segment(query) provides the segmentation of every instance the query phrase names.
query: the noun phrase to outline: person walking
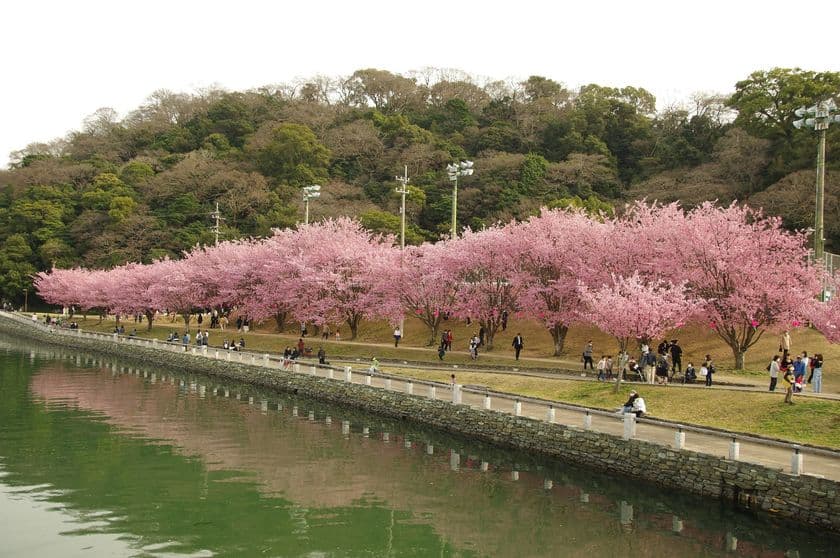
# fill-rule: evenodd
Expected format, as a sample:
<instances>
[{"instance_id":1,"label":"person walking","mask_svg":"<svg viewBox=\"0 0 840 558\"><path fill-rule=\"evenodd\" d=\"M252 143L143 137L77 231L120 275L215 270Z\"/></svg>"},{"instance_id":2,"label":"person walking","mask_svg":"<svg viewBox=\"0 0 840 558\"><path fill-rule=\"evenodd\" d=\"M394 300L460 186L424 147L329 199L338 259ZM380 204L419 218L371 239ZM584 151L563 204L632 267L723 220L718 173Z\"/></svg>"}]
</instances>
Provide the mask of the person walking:
<instances>
[{"instance_id":1,"label":"person walking","mask_svg":"<svg viewBox=\"0 0 840 558\"><path fill-rule=\"evenodd\" d=\"M678 373L682 373L681 358L683 350L679 344L677 339L673 339L670 344L671 363L672 367L671 371L672 377Z\"/></svg>"},{"instance_id":2,"label":"person walking","mask_svg":"<svg viewBox=\"0 0 840 558\"><path fill-rule=\"evenodd\" d=\"M393 335L395 343L395 348L398 347L400 341L402 336L402 332L398 325L394 330Z\"/></svg>"},{"instance_id":3,"label":"person walking","mask_svg":"<svg viewBox=\"0 0 840 558\"><path fill-rule=\"evenodd\" d=\"M772 359L767 368L770 376L770 380L769 391L774 392L776 387L779 371L780 373L780 364L779 366L780 359L780 355L774 355L773 359Z\"/></svg>"},{"instance_id":4,"label":"person walking","mask_svg":"<svg viewBox=\"0 0 840 558\"><path fill-rule=\"evenodd\" d=\"M512 345L515 351L515 360L519 360L520 353L524 345L524 340L521 333L517 333L513 340Z\"/></svg>"},{"instance_id":5,"label":"person walking","mask_svg":"<svg viewBox=\"0 0 840 558\"><path fill-rule=\"evenodd\" d=\"M587 364L588 362L590 370L594 370L594 365L592 357L594 349L593 344L591 340L589 340L586 345L584 349L582 357L583 359L583 368L585 372Z\"/></svg>"},{"instance_id":6,"label":"person walking","mask_svg":"<svg viewBox=\"0 0 840 558\"><path fill-rule=\"evenodd\" d=\"M788 404L793 404L792 398L793 392L793 387L795 382L794 369L793 365L789 365L785 371L783 377L784 386L786 390L784 402Z\"/></svg>"},{"instance_id":7,"label":"person walking","mask_svg":"<svg viewBox=\"0 0 840 558\"><path fill-rule=\"evenodd\" d=\"M820 353L814 355L812 361L813 367L811 375L808 381L812 386L813 393L821 393L822 379L823 357L824 356Z\"/></svg>"},{"instance_id":8,"label":"person walking","mask_svg":"<svg viewBox=\"0 0 840 558\"><path fill-rule=\"evenodd\" d=\"M598 372L597 379L599 381L605 381L606 377L607 358L604 354L599 361L597 367Z\"/></svg>"}]
</instances>

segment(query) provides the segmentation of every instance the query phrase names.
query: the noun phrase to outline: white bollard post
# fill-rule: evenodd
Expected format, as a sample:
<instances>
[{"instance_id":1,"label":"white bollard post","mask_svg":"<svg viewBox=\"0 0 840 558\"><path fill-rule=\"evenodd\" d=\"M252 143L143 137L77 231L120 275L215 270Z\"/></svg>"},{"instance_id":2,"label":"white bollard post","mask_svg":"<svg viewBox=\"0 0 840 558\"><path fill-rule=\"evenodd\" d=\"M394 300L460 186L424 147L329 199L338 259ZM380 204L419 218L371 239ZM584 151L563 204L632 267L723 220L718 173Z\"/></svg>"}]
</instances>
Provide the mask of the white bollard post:
<instances>
[{"instance_id":1,"label":"white bollard post","mask_svg":"<svg viewBox=\"0 0 840 558\"><path fill-rule=\"evenodd\" d=\"M327 425L331 425L332 421L331 415L330 417L329 415L325 417L325 424Z\"/></svg>"},{"instance_id":2,"label":"white bollard post","mask_svg":"<svg viewBox=\"0 0 840 558\"><path fill-rule=\"evenodd\" d=\"M268 411L268 401L266 400L262 400L261 403L261 411L266 412Z\"/></svg>"},{"instance_id":3,"label":"white bollard post","mask_svg":"<svg viewBox=\"0 0 840 558\"><path fill-rule=\"evenodd\" d=\"M250 362L253 365L257 364L256 363L256 359L255 355L251 355Z\"/></svg>"},{"instance_id":4,"label":"white bollard post","mask_svg":"<svg viewBox=\"0 0 840 558\"><path fill-rule=\"evenodd\" d=\"M298 417L299 415L299 410L297 406L293 406L292 411L292 416L294 417Z\"/></svg>"},{"instance_id":5,"label":"white bollard post","mask_svg":"<svg viewBox=\"0 0 840 558\"><path fill-rule=\"evenodd\" d=\"M432 385L430 385L428 390L428 394L429 398L434 399L436 399L436 386Z\"/></svg>"},{"instance_id":6,"label":"white bollard post","mask_svg":"<svg viewBox=\"0 0 840 558\"><path fill-rule=\"evenodd\" d=\"M583 421L583 426L585 430L590 430L592 427L592 417L591 412L587 411L584 416Z\"/></svg>"},{"instance_id":7,"label":"white bollard post","mask_svg":"<svg viewBox=\"0 0 840 558\"><path fill-rule=\"evenodd\" d=\"M390 441L390 434L387 432L383 432L382 437L383 442L385 443L389 443Z\"/></svg>"},{"instance_id":8,"label":"white bollard post","mask_svg":"<svg viewBox=\"0 0 840 558\"><path fill-rule=\"evenodd\" d=\"M450 469L453 471L458 471L460 464L460 454L454 450L450 449Z\"/></svg>"},{"instance_id":9,"label":"white bollard post","mask_svg":"<svg viewBox=\"0 0 840 558\"><path fill-rule=\"evenodd\" d=\"M214 352L214 357L215 359L219 359L219 351L217 350L215 351Z\"/></svg>"},{"instance_id":10,"label":"white bollard post","mask_svg":"<svg viewBox=\"0 0 840 558\"><path fill-rule=\"evenodd\" d=\"M384 384L385 382L385 389L387 390L391 390L392 386L392 382L390 378L386 378Z\"/></svg>"},{"instance_id":11,"label":"white bollard post","mask_svg":"<svg viewBox=\"0 0 840 558\"><path fill-rule=\"evenodd\" d=\"M488 472L489 468L489 462L485 461L481 461L480 466L480 471L483 472Z\"/></svg>"},{"instance_id":12,"label":"white bollard post","mask_svg":"<svg viewBox=\"0 0 840 558\"><path fill-rule=\"evenodd\" d=\"M369 427L363 427L362 432L363 437L368 438L369 438L370 431Z\"/></svg>"},{"instance_id":13,"label":"white bollard post","mask_svg":"<svg viewBox=\"0 0 840 558\"><path fill-rule=\"evenodd\" d=\"M202 345L201 350L202 348L202 354L206 356L208 351L208 346L206 345Z\"/></svg>"},{"instance_id":14,"label":"white bollard post","mask_svg":"<svg viewBox=\"0 0 840 558\"><path fill-rule=\"evenodd\" d=\"M298 363L294 363L292 367L293 372L296 373L300 373L300 364Z\"/></svg>"},{"instance_id":15,"label":"white bollard post","mask_svg":"<svg viewBox=\"0 0 840 558\"><path fill-rule=\"evenodd\" d=\"M231 354L229 350L227 353L226 351L226 360L229 361L231 360Z\"/></svg>"},{"instance_id":16,"label":"white bollard post","mask_svg":"<svg viewBox=\"0 0 840 558\"><path fill-rule=\"evenodd\" d=\"M345 436L349 436L350 430L350 422L345 420L346 421L342 421L342 435Z\"/></svg>"},{"instance_id":17,"label":"white bollard post","mask_svg":"<svg viewBox=\"0 0 840 558\"><path fill-rule=\"evenodd\" d=\"M485 394L484 399L483 407L486 411L491 409L491 398L489 394Z\"/></svg>"},{"instance_id":18,"label":"white bollard post","mask_svg":"<svg viewBox=\"0 0 840 558\"><path fill-rule=\"evenodd\" d=\"M431 444L427 444L426 447L426 454L429 455L433 455L434 453L434 446Z\"/></svg>"},{"instance_id":19,"label":"white bollard post","mask_svg":"<svg viewBox=\"0 0 840 558\"><path fill-rule=\"evenodd\" d=\"M514 416L521 416L521 412L522 408L521 401L517 400L514 403L513 412Z\"/></svg>"},{"instance_id":20,"label":"white bollard post","mask_svg":"<svg viewBox=\"0 0 840 558\"><path fill-rule=\"evenodd\" d=\"M514 481L518 481L519 479L519 471L513 470L515 471L511 471L511 480Z\"/></svg>"},{"instance_id":21,"label":"white bollard post","mask_svg":"<svg viewBox=\"0 0 840 558\"><path fill-rule=\"evenodd\" d=\"M732 437L729 447L729 459L735 461L739 459L740 444L735 437Z\"/></svg>"},{"instance_id":22,"label":"white bollard post","mask_svg":"<svg viewBox=\"0 0 840 558\"><path fill-rule=\"evenodd\" d=\"M685 433L680 425L675 433L674 448L680 450L684 449L685 445Z\"/></svg>"},{"instance_id":23,"label":"white bollard post","mask_svg":"<svg viewBox=\"0 0 840 558\"><path fill-rule=\"evenodd\" d=\"M315 419L315 414L314 409L313 411L309 411L308 418L309 421L314 421Z\"/></svg>"},{"instance_id":24,"label":"white bollard post","mask_svg":"<svg viewBox=\"0 0 840 558\"><path fill-rule=\"evenodd\" d=\"M310 369L311 375L313 376L317 376L317 366L313 365L312 365Z\"/></svg>"},{"instance_id":25,"label":"white bollard post","mask_svg":"<svg viewBox=\"0 0 840 558\"><path fill-rule=\"evenodd\" d=\"M372 376L371 374L367 374L365 377L365 385L367 386L371 386L372 384Z\"/></svg>"},{"instance_id":26,"label":"white bollard post","mask_svg":"<svg viewBox=\"0 0 840 558\"><path fill-rule=\"evenodd\" d=\"M409 395L413 395L413 382L409 381L406 384L406 393Z\"/></svg>"},{"instance_id":27,"label":"white bollard post","mask_svg":"<svg viewBox=\"0 0 840 558\"><path fill-rule=\"evenodd\" d=\"M327 373L327 377L330 379L334 379L334 372L333 368L328 368Z\"/></svg>"},{"instance_id":28,"label":"white bollard post","mask_svg":"<svg viewBox=\"0 0 840 558\"><path fill-rule=\"evenodd\" d=\"M553 487L553 482L551 479L545 478L544 481L543 488L546 490L551 490Z\"/></svg>"},{"instance_id":29,"label":"white bollard post","mask_svg":"<svg viewBox=\"0 0 840 558\"><path fill-rule=\"evenodd\" d=\"M347 365L344 369L345 375L345 381L349 383L352 383L352 367Z\"/></svg>"},{"instance_id":30,"label":"white bollard post","mask_svg":"<svg viewBox=\"0 0 840 558\"><path fill-rule=\"evenodd\" d=\"M791 474L797 476L803 474L803 455L800 450L800 446L794 444L794 453L792 454L791 467Z\"/></svg>"},{"instance_id":31,"label":"white bollard post","mask_svg":"<svg viewBox=\"0 0 840 558\"><path fill-rule=\"evenodd\" d=\"M405 449L411 449L412 447L412 443L409 438L406 437L404 440L404 445Z\"/></svg>"},{"instance_id":32,"label":"white bollard post","mask_svg":"<svg viewBox=\"0 0 840 558\"><path fill-rule=\"evenodd\" d=\"M265 353L263 356L264 365L268 366L269 362L269 358L270 358L268 353Z\"/></svg>"},{"instance_id":33,"label":"white bollard post","mask_svg":"<svg viewBox=\"0 0 840 558\"><path fill-rule=\"evenodd\" d=\"M556 411L554 407L550 405L547 411L547 421L550 423L554 423L556 419Z\"/></svg>"},{"instance_id":34,"label":"white bollard post","mask_svg":"<svg viewBox=\"0 0 840 558\"><path fill-rule=\"evenodd\" d=\"M636 429L636 417L633 413L629 413L624 415L624 424L623 439L627 440L631 439L635 437Z\"/></svg>"},{"instance_id":35,"label":"white bollard post","mask_svg":"<svg viewBox=\"0 0 840 558\"><path fill-rule=\"evenodd\" d=\"M460 404L462 399L461 388L462 386L459 384L452 384L452 404Z\"/></svg>"}]
</instances>

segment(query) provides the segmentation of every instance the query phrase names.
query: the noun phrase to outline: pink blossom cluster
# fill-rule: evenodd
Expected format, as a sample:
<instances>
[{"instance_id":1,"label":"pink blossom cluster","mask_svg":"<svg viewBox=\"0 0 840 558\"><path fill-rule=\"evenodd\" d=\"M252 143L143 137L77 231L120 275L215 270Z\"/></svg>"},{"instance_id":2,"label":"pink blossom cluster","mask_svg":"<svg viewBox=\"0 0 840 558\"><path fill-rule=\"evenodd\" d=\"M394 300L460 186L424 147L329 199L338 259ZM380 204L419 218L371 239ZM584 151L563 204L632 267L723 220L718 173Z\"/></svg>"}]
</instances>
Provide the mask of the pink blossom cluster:
<instances>
[{"instance_id":1,"label":"pink blossom cluster","mask_svg":"<svg viewBox=\"0 0 840 558\"><path fill-rule=\"evenodd\" d=\"M769 329L787 329L794 323L811 321L835 341L839 303L817 304L817 296L826 278L809 260L805 233L784 231L779 220L738 204L722 207L707 203L688 211L676 205L638 203L628 206L618 218L591 217L579 211L545 210L524 222L513 222L477 231L466 230L461 237L399 249L390 237L369 233L355 220L343 218L277 231L269 238L225 242L213 247L198 247L177 260L166 259L147 264L128 264L109 270L59 269L37 275L36 286L42 298L50 303L149 315L166 310L186 315L200 308L233 309L255 320L291 318L304 323L349 325L353 337L361 319L386 319L395 325L407 314L423 321L433 342L444 318L470 319L484 327L489 345L509 315L535 319L562 336L570 324L590 323L615 336L623 347L630 340L650 339L690 321L708 324L732 349L737 359Z\"/></svg>"}]
</instances>

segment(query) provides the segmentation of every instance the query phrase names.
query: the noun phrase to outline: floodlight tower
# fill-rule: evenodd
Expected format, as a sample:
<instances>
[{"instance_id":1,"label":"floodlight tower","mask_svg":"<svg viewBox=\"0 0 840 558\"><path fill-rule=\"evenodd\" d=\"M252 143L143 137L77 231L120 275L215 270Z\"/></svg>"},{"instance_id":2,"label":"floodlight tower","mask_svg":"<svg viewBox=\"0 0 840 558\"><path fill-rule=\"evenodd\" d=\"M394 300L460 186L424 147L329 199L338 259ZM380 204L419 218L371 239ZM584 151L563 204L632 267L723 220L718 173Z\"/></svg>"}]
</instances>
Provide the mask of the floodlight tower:
<instances>
[{"instance_id":1,"label":"floodlight tower","mask_svg":"<svg viewBox=\"0 0 840 558\"><path fill-rule=\"evenodd\" d=\"M818 262L824 259L824 196L826 132L830 124L834 122L840 122L840 115L832 98L809 107L801 107L794 112L800 119L793 122L794 127L798 129L805 127L813 128L819 132L819 138L817 158L815 222L814 233L814 261ZM823 292L820 298L825 298Z\"/></svg>"},{"instance_id":2,"label":"floodlight tower","mask_svg":"<svg viewBox=\"0 0 840 558\"><path fill-rule=\"evenodd\" d=\"M315 199L320 197L320 193L321 185L313 185L311 186L307 186L302 188L303 192L303 198L305 205L305 224L308 224L309 218L309 203L310 199Z\"/></svg>"},{"instance_id":3,"label":"floodlight tower","mask_svg":"<svg viewBox=\"0 0 840 558\"><path fill-rule=\"evenodd\" d=\"M460 163L447 165L447 171L449 180L453 182L452 211L451 216L451 237L455 238L457 234L457 196L458 178L461 176L468 176L472 175L474 171L473 167L474 163L471 161L461 161Z\"/></svg>"}]
</instances>

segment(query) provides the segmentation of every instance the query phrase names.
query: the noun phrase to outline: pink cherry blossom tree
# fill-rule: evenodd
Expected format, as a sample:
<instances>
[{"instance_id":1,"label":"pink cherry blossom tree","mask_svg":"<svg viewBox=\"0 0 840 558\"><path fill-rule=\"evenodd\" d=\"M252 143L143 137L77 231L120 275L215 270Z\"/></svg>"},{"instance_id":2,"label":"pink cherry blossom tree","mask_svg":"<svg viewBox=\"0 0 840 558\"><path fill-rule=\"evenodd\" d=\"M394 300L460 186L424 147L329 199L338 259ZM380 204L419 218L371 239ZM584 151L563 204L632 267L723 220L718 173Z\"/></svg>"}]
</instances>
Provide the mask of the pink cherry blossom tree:
<instances>
[{"instance_id":1,"label":"pink cherry blossom tree","mask_svg":"<svg viewBox=\"0 0 840 558\"><path fill-rule=\"evenodd\" d=\"M294 315L301 321L310 321L320 326L326 323L346 323L351 331L351 340L356 338L361 318L378 316L380 312L380 300L373 286L372 270L376 261L393 249L393 238L369 233L357 221L346 218L339 218L300 227L294 240L295 244L294 257L287 259L297 280L289 284L289 294L295 302Z\"/></svg>"},{"instance_id":2,"label":"pink cherry blossom tree","mask_svg":"<svg viewBox=\"0 0 840 558\"><path fill-rule=\"evenodd\" d=\"M687 214L685 225L674 242L672 281L685 281L692 296L704 300L704 319L732 349L736 369L743 369L746 351L758 341L766 330L781 330L804 320L804 315L820 291L823 278L821 271L809 262L806 233L784 231L780 217L765 217L760 211L735 204L722 208L707 202Z\"/></svg>"},{"instance_id":3,"label":"pink cherry blossom tree","mask_svg":"<svg viewBox=\"0 0 840 558\"><path fill-rule=\"evenodd\" d=\"M700 307L700 303L690 297L684 284L675 285L664 281L648 282L638 273L627 276L614 275L609 283L595 288L581 286L581 300L588 310L588 321L603 331L614 336L618 342L620 355L627 353L631 341L648 341L673 328L680 327L694 316Z\"/></svg>"},{"instance_id":4,"label":"pink cherry blossom tree","mask_svg":"<svg viewBox=\"0 0 840 558\"><path fill-rule=\"evenodd\" d=\"M512 315L518 310L523 284L514 280L519 271L521 261L518 255L523 248L514 232L514 225L502 227L492 227L479 232L467 230L457 239L451 240L441 262L456 284L457 294L452 305L452 314L457 317L475 319L484 330L487 349L492 350L496 333L501 327L505 313Z\"/></svg>"},{"instance_id":5,"label":"pink cherry blossom tree","mask_svg":"<svg viewBox=\"0 0 840 558\"><path fill-rule=\"evenodd\" d=\"M444 316L453 306L456 298L458 282L450 267L443 265L449 245L449 241L442 241L436 244L426 243L419 246L410 246L402 253L398 250L391 251L389 257L383 257L375 263L373 277L375 289L379 296L379 314L388 318L394 325L407 314L417 318L427 327L429 335L428 346L437 342L439 329Z\"/></svg>"},{"instance_id":6,"label":"pink cherry blossom tree","mask_svg":"<svg viewBox=\"0 0 840 558\"><path fill-rule=\"evenodd\" d=\"M172 312L182 315L186 327L188 331L192 312L203 305L206 298L196 282L196 277L202 271L193 267L190 262L183 260L162 259L145 266L145 271L151 279L151 285L149 289L149 296L154 307L159 310Z\"/></svg>"},{"instance_id":7,"label":"pink cherry blossom tree","mask_svg":"<svg viewBox=\"0 0 840 558\"><path fill-rule=\"evenodd\" d=\"M585 318L582 314L584 308L580 298L580 285L596 285L601 284L608 269L603 263L604 255L610 248L610 235L612 223L593 219L578 211L549 210L543 209L540 215L512 228L520 264L514 267L516 271L510 278L519 288L521 295L519 302L521 313L543 322L551 333L554 344L554 356L563 354L565 338L570 325Z\"/></svg>"}]
</instances>

